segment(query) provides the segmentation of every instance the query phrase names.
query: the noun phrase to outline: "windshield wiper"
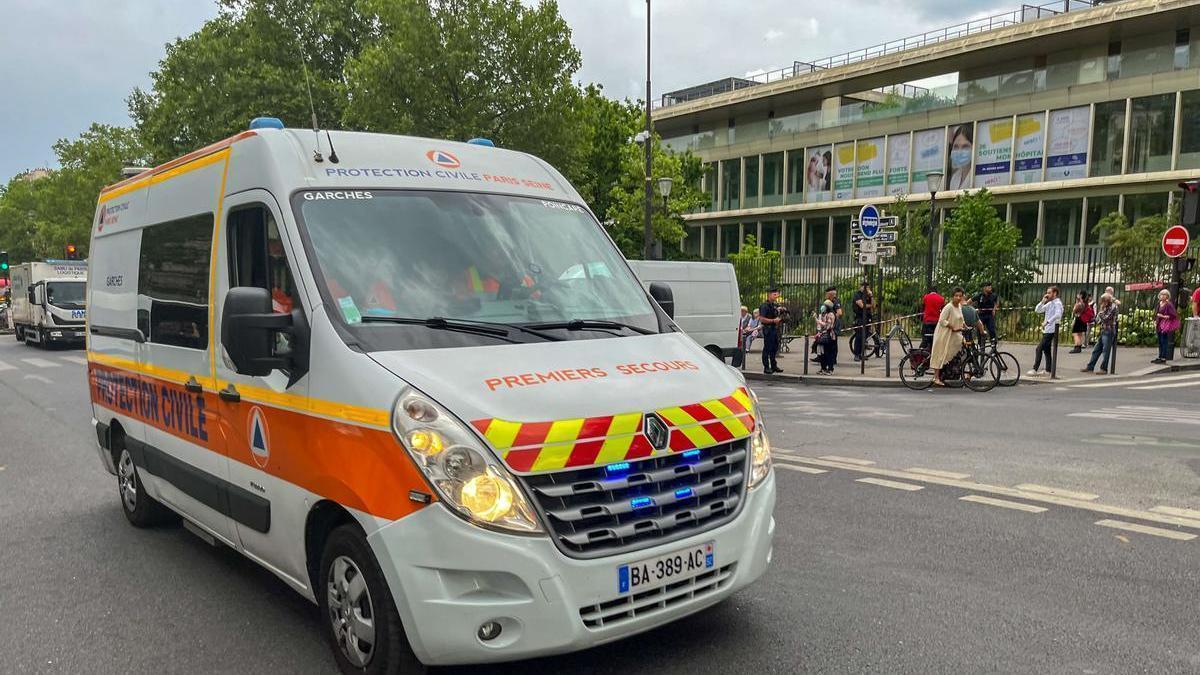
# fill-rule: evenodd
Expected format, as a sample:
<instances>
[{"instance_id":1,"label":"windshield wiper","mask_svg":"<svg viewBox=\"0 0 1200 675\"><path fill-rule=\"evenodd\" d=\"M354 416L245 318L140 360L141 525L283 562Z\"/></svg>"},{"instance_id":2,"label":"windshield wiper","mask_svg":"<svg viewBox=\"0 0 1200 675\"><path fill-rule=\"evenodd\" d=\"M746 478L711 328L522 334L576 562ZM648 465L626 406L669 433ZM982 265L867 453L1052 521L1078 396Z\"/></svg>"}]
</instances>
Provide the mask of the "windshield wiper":
<instances>
[{"instance_id":1,"label":"windshield wiper","mask_svg":"<svg viewBox=\"0 0 1200 675\"><path fill-rule=\"evenodd\" d=\"M530 327L538 329L565 329L573 331L584 330L599 330L623 328L644 335L655 335L656 331L625 323L607 320L589 319L573 319L569 321L531 324Z\"/></svg>"},{"instance_id":2,"label":"windshield wiper","mask_svg":"<svg viewBox=\"0 0 1200 675\"><path fill-rule=\"evenodd\" d=\"M535 336L548 341L562 341L563 338L514 324L460 319L449 319L442 317L431 317L423 319L408 317L402 317L371 315L364 315L361 320L365 323L371 322L422 325L435 330L446 330L463 332L494 337L516 343L510 336L510 331L514 330Z\"/></svg>"}]
</instances>

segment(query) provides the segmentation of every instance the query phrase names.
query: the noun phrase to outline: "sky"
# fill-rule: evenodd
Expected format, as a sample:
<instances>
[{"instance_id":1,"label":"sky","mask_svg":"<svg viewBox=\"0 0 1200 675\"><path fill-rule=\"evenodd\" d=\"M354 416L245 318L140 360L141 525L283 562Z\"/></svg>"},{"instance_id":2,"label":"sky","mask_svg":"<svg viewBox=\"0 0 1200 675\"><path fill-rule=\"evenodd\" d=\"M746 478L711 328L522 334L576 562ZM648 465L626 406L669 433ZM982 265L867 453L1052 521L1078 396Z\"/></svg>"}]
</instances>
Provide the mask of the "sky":
<instances>
[{"instance_id":1,"label":"sky","mask_svg":"<svg viewBox=\"0 0 1200 675\"><path fill-rule=\"evenodd\" d=\"M26 169L54 166L53 143L60 138L74 138L94 121L117 125L130 125L126 100L134 87L147 87L167 43L194 31L218 12L213 0L0 0L0 140L0 184ZM958 23L971 17L1004 12L1020 6L1015 0L834 0L652 0L652 95L733 75L740 76L790 66L794 60L812 60ZM560 10L571 29L584 63L576 78L582 82L599 82L611 97L641 98L645 89L645 0L559 0Z\"/></svg>"}]
</instances>

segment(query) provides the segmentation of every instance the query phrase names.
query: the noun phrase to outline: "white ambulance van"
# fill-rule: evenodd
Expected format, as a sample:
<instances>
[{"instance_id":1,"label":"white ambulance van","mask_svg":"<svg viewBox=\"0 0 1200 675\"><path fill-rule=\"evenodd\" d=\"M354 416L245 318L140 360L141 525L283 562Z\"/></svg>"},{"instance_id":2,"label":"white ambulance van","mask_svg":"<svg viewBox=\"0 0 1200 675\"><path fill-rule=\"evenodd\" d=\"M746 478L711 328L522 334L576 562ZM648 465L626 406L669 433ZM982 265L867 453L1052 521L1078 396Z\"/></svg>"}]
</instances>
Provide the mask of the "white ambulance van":
<instances>
[{"instance_id":1,"label":"white ambulance van","mask_svg":"<svg viewBox=\"0 0 1200 675\"><path fill-rule=\"evenodd\" d=\"M117 478L120 503L135 527L181 516L190 531L244 553L320 606L321 623L340 668L348 672L407 672L425 665L513 660L583 649L651 629L715 604L761 576L771 559L775 492L769 445L756 401L739 374L714 359L671 322L669 288L644 289L578 194L557 171L535 157L477 142L461 143L362 133L290 130L273 118L258 119L248 131L112 186L101 193L91 238L88 331L89 383L101 460Z\"/></svg>"}]
</instances>

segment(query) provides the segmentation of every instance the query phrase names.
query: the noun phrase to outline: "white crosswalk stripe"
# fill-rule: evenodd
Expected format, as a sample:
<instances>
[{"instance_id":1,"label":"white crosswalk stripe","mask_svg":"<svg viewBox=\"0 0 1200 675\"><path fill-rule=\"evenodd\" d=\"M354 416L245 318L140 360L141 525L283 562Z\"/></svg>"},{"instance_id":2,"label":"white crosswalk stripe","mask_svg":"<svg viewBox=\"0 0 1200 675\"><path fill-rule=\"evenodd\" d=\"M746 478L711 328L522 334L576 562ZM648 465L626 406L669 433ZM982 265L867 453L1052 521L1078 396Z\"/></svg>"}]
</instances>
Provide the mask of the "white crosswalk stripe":
<instances>
[{"instance_id":1,"label":"white crosswalk stripe","mask_svg":"<svg viewBox=\"0 0 1200 675\"><path fill-rule=\"evenodd\" d=\"M58 367L59 364L48 360L34 357L36 358L26 358L20 360L23 362L38 368L43 368Z\"/></svg>"},{"instance_id":2,"label":"white crosswalk stripe","mask_svg":"<svg viewBox=\"0 0 1200 675\"><path fill-rule=\"evenodd\" d=\"M17 368L10 364L0 361L0 371L14 370Z\"/></svg>"},{"instance_id":3,"label":"white crosswalk stripe","mask_svg":"<svg viewBox=\"0 0 1200 675\"><path fill-rule=\"evenodd\" d=\"M1114 380L1067 385L1068 388L1075 389L1107 388L1116 387L1127 387L1133 389L1147 389L1166 388L1163 383L1182 383L1175 386L1190 386L1194 384L1200 384L1200 372L1179 375L1167 376L1151 376Z\"/></svg>"},{"instance_id":4,"label":"white crosswalk stripe","mask_svg":"<svg viewBox=\"0 0 1200 675\"><path fill-rule=\"evenodd\" d=\"M1067 416L1141 422L1170 423L1196 425L1200 425L1200 418L1196 417L1195 411L1155 406L1117 406L1092 410L1087 412L1071 413Z\"/></svg>"},{"instance_id":5,"label":"white crosswalk stripe","mask_svg":"<svg viewBox=\"0 0 1200 675\"><path fill-rule=\"evenodd\" d=\"M62 360L81 365L87 365L87 359L83 357L79 356L64 356L60 358L63 359Z\"/></svg>"}]
</instances>

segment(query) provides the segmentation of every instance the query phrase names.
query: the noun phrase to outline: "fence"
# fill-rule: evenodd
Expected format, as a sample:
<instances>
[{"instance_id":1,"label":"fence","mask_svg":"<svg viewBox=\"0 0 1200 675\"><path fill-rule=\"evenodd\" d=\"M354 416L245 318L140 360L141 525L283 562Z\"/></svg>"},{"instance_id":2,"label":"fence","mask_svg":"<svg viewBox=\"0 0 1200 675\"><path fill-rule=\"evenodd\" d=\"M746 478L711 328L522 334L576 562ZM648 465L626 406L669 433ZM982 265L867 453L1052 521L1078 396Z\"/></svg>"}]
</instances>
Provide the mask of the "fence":
<instances>
[{"instance_id":1,"label":"fence","mask_svg":"<svg viewBox=\"0 0 1200 675\"><path fill-rule=\"evenodd\" d=\"M1039 249L1018 249L1007 265L1032 268L1031 280L1024 283L1005 283L999 269L981 270L973 277L998 280L994 289L1002 306L997 313L997 330L1011 340L1034 341L1039 337L1041 317L1032 310L1049 285L1058 285L1068 319L1077 293L1084 290L1093 301L1110 285L1121 305L1120 345L1156 345L1153 321L1159 288L1168 287L1171 279L1171 263L1156 246L1124 256L1120 265L1104 247L1051 247ZM869 271L876 302L875 318L889 320L902 317L910 334L920 334L920 317L910 317L919 310L928 260L925 254L881 258L881 266L861 267L852 254L821 256L769 256L733 260L743 304L752 308L761 304L769 287L779 286L782 302L794 318L792 332L801 333L812 330L811 316L825 296L825 288L834 286L849 315L849 301ZM948 295L953 283L943 271L943 252L934 256L934 279L943 295ZM1161 282L1161 286L1127 292L1125 284ZM1200 269L1185 275L1185 286L1192 289L1200 280ZM1194 258L1200 251L1198 245L1187 254ZM1187 316L1191 310L1181 305L1181 316ZM979 292L979 288L966 288L969 296Z\"/></svg>"}]
</instances>

